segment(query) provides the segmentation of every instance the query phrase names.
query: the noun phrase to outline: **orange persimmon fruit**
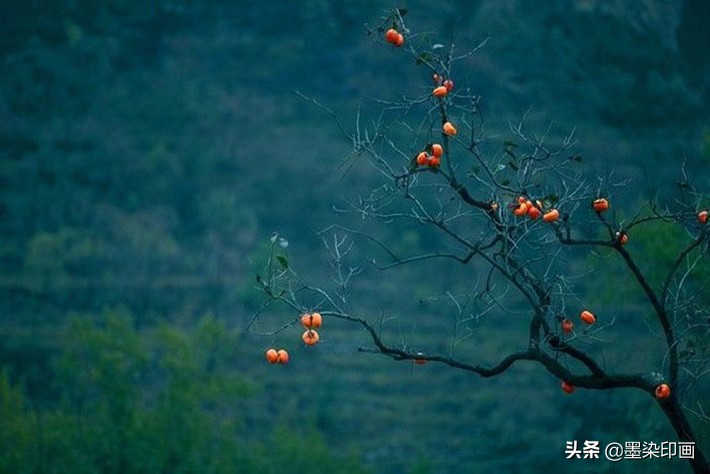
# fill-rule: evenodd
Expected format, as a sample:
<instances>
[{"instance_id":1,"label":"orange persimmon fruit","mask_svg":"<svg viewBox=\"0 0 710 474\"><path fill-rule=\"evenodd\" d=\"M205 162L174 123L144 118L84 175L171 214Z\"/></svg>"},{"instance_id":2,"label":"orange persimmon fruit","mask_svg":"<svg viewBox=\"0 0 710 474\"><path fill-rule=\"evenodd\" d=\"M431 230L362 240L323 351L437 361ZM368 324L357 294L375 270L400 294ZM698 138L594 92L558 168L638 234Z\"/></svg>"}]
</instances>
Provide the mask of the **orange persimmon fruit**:
<instances>
[{"instance_id":1,"label":"orange persimmon fruit","mask_svg":"<svg viewBox=\"0 0 710 474\"><path fill-rule=\"evenodd\" d=\"M309 328L317 328L321 327L322 323L322 317L320 313L315 312L313 313L306 313L301 316L301 322L304 327Z\"/></svg>"},{"instance_id":2,"label":"orange persimmon fruit","mask_svg":"<svg viewBox=\"0 0 710 474\"><path fill-rule=\"evenodd\" d=\"M708 221L709 214L707 210L702 210L704 211L700 211L697 215L697 219L700 224L706 224Z\"/></svg>"},{"instance_id":3,"label":"orange persimmon fruit","mask_svg":"<svg viewBox=\"0 0 710 474\"><path fill-rule=\"evenodd\" d=\"M575 386L571 384L566 381L562 381L561 387L564 392L570 394L574 392L575 390Z\"/></svg>"},{"instance_id":4,"label":"orange persimmon fruit","mask_svg":"<svg viewBox=\"0 0 710 474\"><path fill-rule=\"evenodd\" d=\"M279 355L277 350L273 348L269 348L265 353L266 360L270 363L274 364L278 362L279 360Z\"/></svg>"},{"instance_id":5,"label":"orange persimmon fruit","mask_svg":"<svg viewBox=\"0 0 710 474\"><path fill-rule=\"evenodd\" d=\"M668 384L662 383L655 388L655 396L660 399L664 399L669 397L671 393L671 390Z\"/></svg>"},{"instance_id":6,"label":"orange persimmon fruit","mask_svg":"<svg viewBox=\"0 0 710 474\"><path fill-rule=\"evenodd\" d=\"M400 33L398 33L396 38L394 42L394 45L397 47L401 47L404 43L404 36Z\"/></svg>"},{"instance_id":7,"label":"orange persimmon fruit","mask_svg":"<svg viewBox=\"0 0 710 474\"><path fill-rule=\"evenodd\" d=\"M436 97L443 97L447 95L449 91L446 87L442 86L437 86L439 87L434 88L432 92L432 94Z\"/></svg>"},{"instance_id":8,"label":"orange persimmon fruit","mask_svg":"<svg viewBox=\"0 0 710 474\"><path fill-rule=\"evenodd\" d=\"M457 130L454 126L454 125L447 121L447 122L444 123L442 128L444 133L447 135L451 135L452 136L457 134Z\"/></svg>"},{"instance_id":9,"label":"orange persimmon fruit","mask_svg":"<svg viewBox=\"0 0 710 474\"><path fill-rule=\"evenodd\" d=\"M426 152L424 151L423 151L417 155L416 162L418 165L423 166L427 164L429 160L429 158Z\"/></svg>"},{"instance_id":10,"label":"orange persimmon fruit","mask_svg":"<svg viewBox=\"0 0 710 474\"><path fill-rule=\"evenodd\" d=\"M433 156L437 157L441 157L443 154L443 148L441 144L436 143L431 145L431 151Z\"/></svg>"},{"instance_id":11,"label":"orange persimmon fruit","mask_svg":"<svg viewBox=\"0 0 710 474\"><path fill-rule=\"evenodd\" d=\"M392 28L391 28L386 31L385 38L385 40L389 43L394 44L397 42L399 33L396 29Z\"/></svg>"},{"instance_id":12,"label":"orange persimmon fruit","mask_svg":"<svg viewBox=\"0 0 710 474\"><path fill-rule=\"evenodd\" d=\"M627 233L622 231L617 231L615 234L618 243L623 246L627 243L629 238Z\"/></svg>"},{"instance_id":13,"label":"orange persimmon fruit","mask_svg":"<svg viewBox=\"0 0 710 474\"><path fill-rule=\"evenodd\" d=\"M533 220L537 220L541 215L542 214L539 208L534 206L530 205L527 212L528 217L529 217Z\"/></svg>"},{"instance_id":14,"label":"orange persimmon fruit","mask_svg":"<svg viewBox=\"0 0 710 474\"><path fill-rule=\"evenodd\" d=\"M317 332L315 330L311 329L307 329L302 335L302 339L303 341L306 345L311 346L315 344L319 341L319 336Z\"/></svg>"},{"instance_id":15,"label":"orange persimmon fruit","mask_svg":"<svg viewBox=\"0 0 710 474\"><path fill-rule=\"evenodd\" d=\"M569 333L573 330L573 326L574 326L572 321L566 318L562 321L561 325L563 332L568 334Z\"/></svg>"},{"instance_id":16,"label":"orange persimmon fruit","mask_svg":"<svg viewBox=\"0 0 710 474\"><path fill-rule=\"evenodd\" d=\"M609 209L610 205L607 199L603 198L598 198L593 201L592 206L595 212L600 213L605 211Z\"/></svg>"},{"instance_id":17,"label":"orange persimmon fruit","mask_svg":"<svg viewBox=\"0 0 710 474\"><path fill-rule=\"evenodd\" d=\"M431 156L430 158L429 156L429 161L428 163L430 167L438 168L439 167L441 162L441 158L438 156Z\"/></svg>"},{"instance_id":18,"label":"orange persimmon fruit","mask_svg":"<svg viewBox=\"0 0 710 474\"><path fill-rule=\"evenodd\" d=\"M560 215L559 211L556 209L552 209L543 215L543 220L546 222L554 222L558 220Z\"/></svg>"},{"instance_id":19,"label":"orange persimmon fruit","mask_svg":"<svg viewBox=\"0 0 710 474\"><path fill-rule=\"evenodd\" d=\"M526 215L528 211L528 209L526 203L520 203L513 211L514 215L518 217L522 217Z\"/></svg>"},{"instance_id":20,"label":"orange persimmon fruit","mask_svg":"<svg viewBox=\"0 0 710 474\"><path fill-rule=\"evenodd\" d=\"M288 352L284 349L281 349L277 351L277 357L278 355L277 363L282 364L287 364L289 360L289 356Z\"/></svg>"},{"instance_id":21,"label":"orange persimmon fruit","mask_svg":"<svg viewBox=\"0 0 710 474\"><path fill-rule=\"evenodd\" d=\"M419 352L418 354L417 352L417 357L414 358L414 363L418 365L423 365L427 363L427 360L423 357L423 353Z\"/></svg>"},{"instance_id":22,"label":"orange persimmon fruit","mask_svg":"<svg viewBox=\"0 0 710 474\"><path fill-rule=\"evenodd\" d=\"M589 325L594 324L596 320L596 318L594 314L587 310L583 310L580 314L580 319L585 323Z\"/></svg>"},{"instance_id":23,"label":"orange persimmon fruit","mask_svg":"<svg viewBox=\"0 0 710 474\"><path fill-rule=\"evenodd\" d=\"M443 86L449 91L453 90L454 86L453 80L447 79L443 82Z\"/></svg>"}]
</instances>

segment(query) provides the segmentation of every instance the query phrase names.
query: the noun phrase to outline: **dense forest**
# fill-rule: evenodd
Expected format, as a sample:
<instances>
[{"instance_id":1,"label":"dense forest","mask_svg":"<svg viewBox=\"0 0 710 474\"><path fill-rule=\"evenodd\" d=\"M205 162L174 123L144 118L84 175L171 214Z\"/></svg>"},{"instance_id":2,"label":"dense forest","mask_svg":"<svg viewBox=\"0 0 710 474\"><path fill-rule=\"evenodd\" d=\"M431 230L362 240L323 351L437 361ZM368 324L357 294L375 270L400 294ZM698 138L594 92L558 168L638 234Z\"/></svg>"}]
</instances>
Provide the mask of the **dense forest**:
<instances>
[{"instance_id":1,"label":"dense forest","mask_svg":"<svg viewBox=\"0 0 710 474\"><path fill-rule=\"evenodd\" d=\"M433 364L417 367L356 352L369 341L359 329L334 320L318 347L304 348L295 332L262 338L248 327L263 301L254 281L267 259L273 231L288 239L288 255L314 282L328 283L330 269L320 230L353 219L336 211L379 185L377 174L352 152L338 125L351 129L357 114L375 121L385 100L420 91L429 71L413 68L411 58L394 53L371 28L394 5L384 2L281 2L182 0L62 1L0 2L0 447L0 472L479 472L514 472L521 463L530 472L690 472L682 459L619 463L580 460L571 467L563 454L566 440L673 441L674 433L649 399L630 391L560 393L558 381L536 367L520 367L499 378L485 380ZM611 179L614 211L631 216L652 200L673 202L689 185L710 190L710 123L708 117L710 74L710 3L699 0L440 1L413 0L407 3L409 25L443 43L452 42L463 52L484 43L458 67L457 86L479 93L488 132L494 142L508 139L510 124L525 115L529 128L546 131L553 142L576 130L576 155L589 180ZM392 317L391 337L427 341L428 335L451 332L450 319L430 317L448 310L443 294L467 290L471 272L424 264L392 273L379 271L367 262L378 256L376 245L356 240L355 263L363 268L354 297L371 314ZM660 226L629 243L652 282L658 280L687 236L677 229ZM601 306L622 316L643 310L637 287L622 278L612 282L589 280L584 289ZM609 365L623 361L638 365L659 355L644 322L637 319L626 333L613 329L607 337L632 351L606 354ZM363 221L360 230L378 233L397 249L424 250L433 237L424 229ZM491 358L516 338L515 320L504 319L492 326L483 324L474 336L483 357ZM689 283L710 304L708 255L704 255ZM277 368L264 363L263 351L273 344L289 346L293 361ZM696 418L699 448L710 453L710 423ZM590 259L580 252L569 265L581 276L595 271ZM624 307L610 306L621 293Z\"/></svg>"}]
</instances>

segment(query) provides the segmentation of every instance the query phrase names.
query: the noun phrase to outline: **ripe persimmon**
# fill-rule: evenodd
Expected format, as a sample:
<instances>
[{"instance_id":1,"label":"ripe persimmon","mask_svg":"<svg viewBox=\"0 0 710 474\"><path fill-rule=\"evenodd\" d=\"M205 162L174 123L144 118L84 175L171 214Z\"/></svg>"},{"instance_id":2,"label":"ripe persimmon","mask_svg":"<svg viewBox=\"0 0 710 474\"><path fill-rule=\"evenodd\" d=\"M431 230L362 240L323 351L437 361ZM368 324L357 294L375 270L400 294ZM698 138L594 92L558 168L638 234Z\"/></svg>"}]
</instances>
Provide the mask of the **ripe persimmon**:
<instances>
[{"instance_id":1,"label":"ripe persimmon","mask_svg":"<svg viewBox=\"0 0 710 474\"><path fill-rule=\"evenodd\" d=\"M528 211L528 210L527 206L525 202L521 203L516 207L515 207L513 211L514 215L518 217L522 217L526 215Z\"/></svg>"},{"instance_id":2,"label":"ripe persimmon","mask_svg":"<svg viewBox=\"0 0 710 474\"><path fill-rule=\"evenodd\" d=\"M453 80L447 79L443 82L443 86L449 91L453 90L454 86Z\"/></svg>"},{"instance_id":3,"label":"ripe persimmon","mask_svg":"<svg viewBox=\"0 0 710 474\"><path fill-rule=\"evenodd\" d=\"M301 316L301 321L302 325L307 328L317 328L321 327L322 323L322 317L320 313L315 312L313 313L307 313Z\"/></svg>"},{"instance_id":4,"label":"ripe persimmon","mask_svg":"<svg viewBox=\"0 0 710 474\"><path fill-rule=\"evenodd\" d=\"M528 211L528 217L529 217L533 220L537 220L541 215L541 211L536 207L531 207Z\"/></svg>"},{"instance_id":5,"label":"ripe persimmon","mask_svg":"<svg viewBox=\"0 0 710 474\"><path fill-rule=\"evenodd\" d=\"M417 155L416 161L418 165L423 166L427 164L429 160L429 157L425 151L423 151Z\"/></svg>"},{"instance_id":6,"label":"ripe persimmon","mask_svg":"<svg viewBox=\"0 0 710 474\"><path fill-rule=\"evenodd\" d=\"M604 212L605 211L609 209L610 205L607 199L603 198L598 198L593 201L592 206L594 210L598 213Z\"/></svg>"},{"instance_id":7,"label":"ripe persimmon","mask_svg":"<svg viewBox=\"0 0 710 474\"><path fill-rule=\"evenodd\" d=\"M436 97L443 97L447 95L449 91L446 87L442 86L437 86L439 87L434 88L432 92L432 94Z\"/></svg>"},{"instance_id":8,"label":"ripe persimmon","mask_svg":"<svg viewBox=\"0 0 710 474\"><path fill-rule=\"evenodd\" d=\"M627 233L622 231L617 231L615 234L617 242L621 245L625 245L628 241L629 238Z\"/></svg>"},{"instance_id":9,"label":"ripe persimmon","mask_svg":"<svg viewBox=\"0 0 710 474\"><path fill-rule=\"evenodd\" d=\"M575 390L575 386L571 384L566 381L562 381L561 387L564 392L570 394L574 392Z\"/></svg>"},{"instance_id":10,"label":"ripe persimmon","mask_svg":"<svg viewBox=\"0 0 710 474\"><path fill-rule=\"evenodd\" d=\"M431 145L431 151L433 156L437 157L441 157L443 153L443 148L440 144L436 143Z\"/></svg>"},{"instance_id":11,"label":"ripe persimmon","mask_svg":"<svg viewBox=\"0 0 710 474\"><path fill-rule=\"evenodd\" d=\"M394 44L397 47L401 47L404 43L404 36L400 33L398 33L395 41Z\"/></svg>"},{"instance_id":12,"label":"ripe persimmon","mask_svg":"<svg viewBox=\"0 0 710 474\"><path fill-rule=\"evenodd\" d=\"M315 344L319 341L319 336L317 332L315 330L311 329L307 329L302 335L302 339L303 341L306 345L311 346Z\"/></svg>"},{"instance_id":13,"label":"ripe persimmon","mask_svg":"<svg viewBox=\"0 0 710 474\"><path fill-rule=\"evenodd\" d=\"M427 363L427 360L423 357L423 353L419 352L418 354L417 352L417 357L414 358L414 363L418 365L423 365Z\"/></svg>"},{"instance_id":14,"label":"ripe persimmon","mask_svg":"<svg viewBox=\"0 0 710 474\"><path fill-rule=\"evenodd\" d=\"M436 168L440 167L441 159L439 156L432 156L430 157L429 158L429 163L428 161L429 166Z\"/></svg>"},{"instance_id":15,"label":"ripe persimmon","mask_svg":"<svg viewBox=\"0 0 710 474\"><path fill-rule=\"evenodd\" d=\"M287 351L285 349L281 349L277 351L277 355L278 357L277 362L280 364L284 364L288 363L289 359L289 355Z\"/></svg>"},{"instance_id":16,"label":"ripe persimmon","mask_svg":"<svg viewBox=\"0 0 710 474\"><path fill-rule=\"evenodd\" d=\"M532 201L528 200L526 200L525 203L525 205L527 209L526 214L529 215L531 209L534 207Z\"/></svg>"},{"instance_id":17,"label":"ripe persimmon","mask_svg":"<svg viewBox=\"0 0 710 474\"><path fill-rule=\"evenodd\" d=\"M583 310L580 314L580 319L585 323L589 325L594 324L596 320L596 318L594 314L587 310Z\"/></svg>"},{"instance_id":18,"label":"ripe persimmon","mask_svg":"<svg viewBox=\"0 0 710 474\"><path fill-rule=\"evenodd\" d=\"M704 211L700 211L697 215L697 219L700 224L706 224L708 221L709 214L707 210L702 210Z\"/></svg>"},{"instance_id":19,"label":"ripe persimmon","mask_svg":"<svg viewBox=\"0 0 710 474\"><path fill-rule=\"evenodd\" d=\"M569 333L573 330L573 326L574 326L572 321L566 318L562 321L561 325L563 332L568 334Z\"/></svg>"},{"instance_id":20,"label":"ripe persimmon","mask_svg":"<svg viewBox=\"0 0 710 474\"><path fill-rule=\"evenodd\" d=\"M279 355L277 350L273 348L270 348L265 352L265 356L268 362L273 364L278 362L279 360Z\"/></svg>"},{"instance_id":21,"label":"ripe persimmon","mask_svg":"<svg viewBox=\"0 0 710 474\"><path fill-rule=\"evenodd\" d=\"M517 202L520 203L524 203L528 200L523 196L519 196L517 199Z\"/></svg>"},{"instance_id":22,"label":"ripe persimmon","mask_svg":"<svg viewBox=\"0 0 710 474\"><path fill-rule=\"evenodd\" d=\"M655 396L660 399L664 399L669 397L671 393L671 390L668 384L662 383L655 388Z\"/></svg>"},{"instance_id":23,"label":"ripe persimmon","mask_svg":"<svg viewBox=\"0 0 710 474\"><path fill-rule=\"evenodd\" d=\"M397 42L399 33L396 29L392 28L391 28L386 31L385 38L388 43L394 44Z\"/></svg>"},{"instance_id":24,"label":"ripe persimmon","mask_svg":"<svg viewBox=\"0 0 710 474\"><path fill-rule=\"evenodd\" d=\"M546 222L554 222L558 220L560 215L559 211L556 209L552 209L543 215L543 220Z\"/></svg>"},{"instance_id":25,"label":"ripe persimmon","mask_svg":"<svg viewBox=\"0 0 710 474\"><path fill-rule=\"evenodd\" d=\"M454 126L454 125L447 121L447 122L444 123L442 128L444 133L452 136L457 134L457 130Z\"/></svg>"}]
</instances>

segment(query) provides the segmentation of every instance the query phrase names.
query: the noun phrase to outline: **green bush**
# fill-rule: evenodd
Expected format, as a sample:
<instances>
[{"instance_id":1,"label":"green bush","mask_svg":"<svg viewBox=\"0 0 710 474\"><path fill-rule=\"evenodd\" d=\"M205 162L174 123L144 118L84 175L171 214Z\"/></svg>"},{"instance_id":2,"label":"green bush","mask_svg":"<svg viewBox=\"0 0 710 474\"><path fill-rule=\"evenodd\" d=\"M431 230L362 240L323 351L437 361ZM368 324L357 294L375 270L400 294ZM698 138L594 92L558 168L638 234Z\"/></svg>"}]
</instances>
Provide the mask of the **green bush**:
<instances>
[{"instance_id":1,"label":"green bush","mask_svg":"<svg viewBox=\"0 0 710 474\"><path fill-rule=\"evenodd\" d=\"M244 402L254 389L232 368L238 335L212 316L204 316L193 330L181 329L165 324L146 331L136 330L131 315L120 311L109 311L93 322L89 317L75 318L68 327L62 353L54 366L60 399L53 407L30 406L20 387L11 385L7 372L0 374L0 472L113 473L137 472L202 473L239 472L364 472L355 456L332 456L324 439L317 432L297 433L286 427L276 429L270 439L258 440L243 425Z\"/></svg>"}]
</instances>

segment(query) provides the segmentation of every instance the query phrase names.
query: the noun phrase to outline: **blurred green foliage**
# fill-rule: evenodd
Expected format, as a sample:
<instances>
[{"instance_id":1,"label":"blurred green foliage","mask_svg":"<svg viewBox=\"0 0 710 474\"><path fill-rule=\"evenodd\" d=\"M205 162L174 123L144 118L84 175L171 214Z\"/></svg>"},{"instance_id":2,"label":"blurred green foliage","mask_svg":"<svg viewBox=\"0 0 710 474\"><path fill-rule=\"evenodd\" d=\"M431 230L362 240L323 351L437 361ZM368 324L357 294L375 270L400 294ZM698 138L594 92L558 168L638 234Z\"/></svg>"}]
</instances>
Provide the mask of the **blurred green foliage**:
<instances>
[{"instance_id":1,"label":"blurred green foliage","mask_svg":"<svg viewBox=\"0 0 710 474\"><path fill-rule=\"evenodd\" d=\"M653 289L660 293L666 277L675 264L681 252L693 242L693 233L698 225L694 218L687 218L685 222L653 220L642 223L629 231L629 243L625 246L635 257L642 272ZM583 263L588 268L594 268L614 276L613 286L607 279L590 279L588 285L593 293L599 295L604 303L619 301L619 293L626 295L625 302L630 305L645 303L645 298L638 284L624 262L614 256L614 252L610 250L597 255L589 255ZM710 279L710 266L707 261L707 256L697 248L680 261L675 279L671 281L669 286L672 296L678 295L682 299L690 296L704 304L710 303L710 295L707 290L707 283ZM675 291L682 281L684 291L680 294Z\"/></svg>"},{"instance_id":2,"label":"blurred green foliage","mask_svg":"<svg viewBox=\"0 0 710 474\"><path fill-rule=\"evenodd\" d=\"M297 432L285 427L278 427L268 439L258 443L249 436L245 426L242 400L254 395L254 388L232 368L235 347L239 342L238 335L211 316L202 317L189 331L164 324L145 332L138 332L130 315L121 311L107 311L96 321L77 317L67 326L62 354L56 362L54 380L59 399L38 406L25 398L20 386L11 384L5 371L0 377L0 471L19 473L44 472L72 473L111 472L365 472L354 454L336 456L329 450L320 433L313 431Z\"/></svg>"}]
</instances>

